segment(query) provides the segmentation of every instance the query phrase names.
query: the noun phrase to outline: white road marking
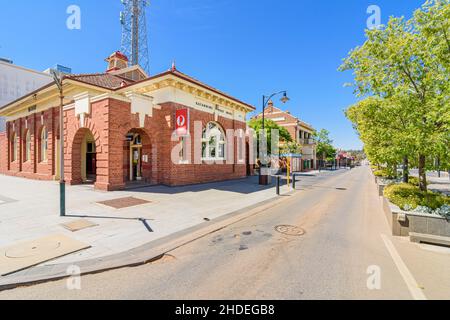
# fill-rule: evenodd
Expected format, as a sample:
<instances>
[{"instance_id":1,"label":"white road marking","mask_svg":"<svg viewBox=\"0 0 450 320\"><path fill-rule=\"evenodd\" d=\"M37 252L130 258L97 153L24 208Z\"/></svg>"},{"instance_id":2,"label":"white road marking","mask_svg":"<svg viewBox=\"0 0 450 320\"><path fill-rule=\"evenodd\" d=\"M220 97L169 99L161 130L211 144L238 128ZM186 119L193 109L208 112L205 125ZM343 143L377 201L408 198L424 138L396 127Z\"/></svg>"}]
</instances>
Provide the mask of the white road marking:
<instances>
[{"instance_id":1,"label":"white road marking","mask_svg":"<svg viewBox=\"0 0 450 320\"><path fill-rule=\"evenodd\" d=\"M404 280L412 296L416 300L428 300L423 292L419 287L416 281L404 262L397 251L391 240L385 235L381 234L384 243L392 258Z\"/></svg>"},{"instance_id":2,"label":"white road marking","mask_svg":"<svg viewBox=\"0 0 450 320\"><path fill-rule=\"evenodd\" d=\"M5 201L0 200L0 205L5 203Z\"/></svg>"}]
</instances>

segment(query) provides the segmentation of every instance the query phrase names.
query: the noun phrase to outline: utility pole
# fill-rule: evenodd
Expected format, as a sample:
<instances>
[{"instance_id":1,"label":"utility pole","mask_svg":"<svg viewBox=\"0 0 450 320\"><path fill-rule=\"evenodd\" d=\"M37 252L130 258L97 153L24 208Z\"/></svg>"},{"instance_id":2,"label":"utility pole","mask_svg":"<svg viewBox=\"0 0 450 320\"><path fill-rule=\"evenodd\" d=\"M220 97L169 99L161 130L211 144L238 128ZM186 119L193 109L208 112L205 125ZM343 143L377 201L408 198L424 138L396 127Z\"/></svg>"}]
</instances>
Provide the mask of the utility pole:
<instances>
[{"instance_id":1,"label":"utility pole","mask_svg":"<svg viewBox=\"0 0 450 320\"><path fill-rule=\"evenodd\" d=\"M63 80L64 76L60 75L54 70L51 71L52 75L55 82L58 87L59 91L60 104L59 107L59 134L60 146L59 150L60 154L59 156L60 168L60 179L59 183L60 187L60 216L63 217L66 215L65 186L64 163L64 105L63 84Z\"/></svg>"}]
</instances>

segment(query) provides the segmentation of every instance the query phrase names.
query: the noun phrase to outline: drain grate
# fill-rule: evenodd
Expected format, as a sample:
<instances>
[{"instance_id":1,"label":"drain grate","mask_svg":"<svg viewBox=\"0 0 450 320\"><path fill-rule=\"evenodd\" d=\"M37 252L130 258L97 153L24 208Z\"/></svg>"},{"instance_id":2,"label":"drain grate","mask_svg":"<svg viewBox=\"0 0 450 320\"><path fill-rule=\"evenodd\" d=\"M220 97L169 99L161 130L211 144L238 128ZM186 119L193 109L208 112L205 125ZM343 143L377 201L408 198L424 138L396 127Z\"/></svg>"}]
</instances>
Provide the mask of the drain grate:
<instances>
[{"instance_id":1,"label":"drain grate","mask_svg":"<svg viewBox=\"0 0 450 320\"><path fill-rule=\"evenodd\" d=\"M116 209L121 209L138 206L151 203L150 201L145 200L132 197L124 197L126 198L121 198L100 202L97 203Z\"/></svg>"},{"instance_id":2,"label":"drain grate","mask_svg":"<svg viewBox=\"0 0 450 320\"><path fill-rule=\"evenodd\" d=\"M286 225L280 225L275 227L275 231L276 231L279 233L290 236L302 236L306 233L305 230L296 226Z\"/></svg>"}]
</instances>

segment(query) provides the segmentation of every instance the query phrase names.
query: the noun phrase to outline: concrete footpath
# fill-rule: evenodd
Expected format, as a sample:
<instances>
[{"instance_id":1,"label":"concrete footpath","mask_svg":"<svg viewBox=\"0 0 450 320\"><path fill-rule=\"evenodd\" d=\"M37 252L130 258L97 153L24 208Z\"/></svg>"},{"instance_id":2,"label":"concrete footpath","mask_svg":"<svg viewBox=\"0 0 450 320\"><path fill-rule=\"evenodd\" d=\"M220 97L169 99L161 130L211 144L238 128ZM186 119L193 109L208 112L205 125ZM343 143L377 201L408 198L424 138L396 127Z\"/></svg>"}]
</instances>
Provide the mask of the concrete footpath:
<instances>
[{"instance_id":1,"label":"concrete footpath","mask_svg":"<svg viewBox=\"0 0 450 320\"><path fill-rule=\"evenodd\" d=\"M69 266L77 266L83 274L142 264L159 258L167 252L249 216L256 214L275 205L287 197L277 197L274 185L262 187L257 184L257 177L218 183L174 188L159 186L107 193L94 191L92 186L73 186L67 188L67 216L63 218L58 216L58 183L33 181L10 177L0 176L0 247L9 246L56 234L67 236L75 240L88 244L91 248L43 263L31 268L6 276L0 277L0 291L21 285L51 280L68 276ZM62 224L81 221L93 226L74 232L66 229ZM292 191L285 184L281 189L281 193L285 195ZM141 204L127 207L130 198L137 200ZM107 203L112 200L113 207ZM320 175L326 175L330 173L324 172Z\"/></svg>"}]
</instances>

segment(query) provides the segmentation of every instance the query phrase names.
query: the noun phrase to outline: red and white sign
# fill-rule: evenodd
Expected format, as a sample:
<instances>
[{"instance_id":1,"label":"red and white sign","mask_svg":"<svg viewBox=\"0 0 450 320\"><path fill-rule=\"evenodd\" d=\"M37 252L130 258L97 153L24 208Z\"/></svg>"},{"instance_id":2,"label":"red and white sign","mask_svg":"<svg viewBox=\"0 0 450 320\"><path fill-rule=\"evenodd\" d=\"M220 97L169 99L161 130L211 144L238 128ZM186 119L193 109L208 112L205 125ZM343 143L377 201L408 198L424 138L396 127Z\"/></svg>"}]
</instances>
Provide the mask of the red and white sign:
<instances>
[{"instance_id":1,"label":"red and white sign","mask_svg":"<svg viewBox=\"0 0 450 320\"><path fill-rule=\"evenodd\" d=\"M187 136L189 133L189 110L187 109L181 109L176 111L176 132L178 136Z\"/></svg>"}]
</instances>

